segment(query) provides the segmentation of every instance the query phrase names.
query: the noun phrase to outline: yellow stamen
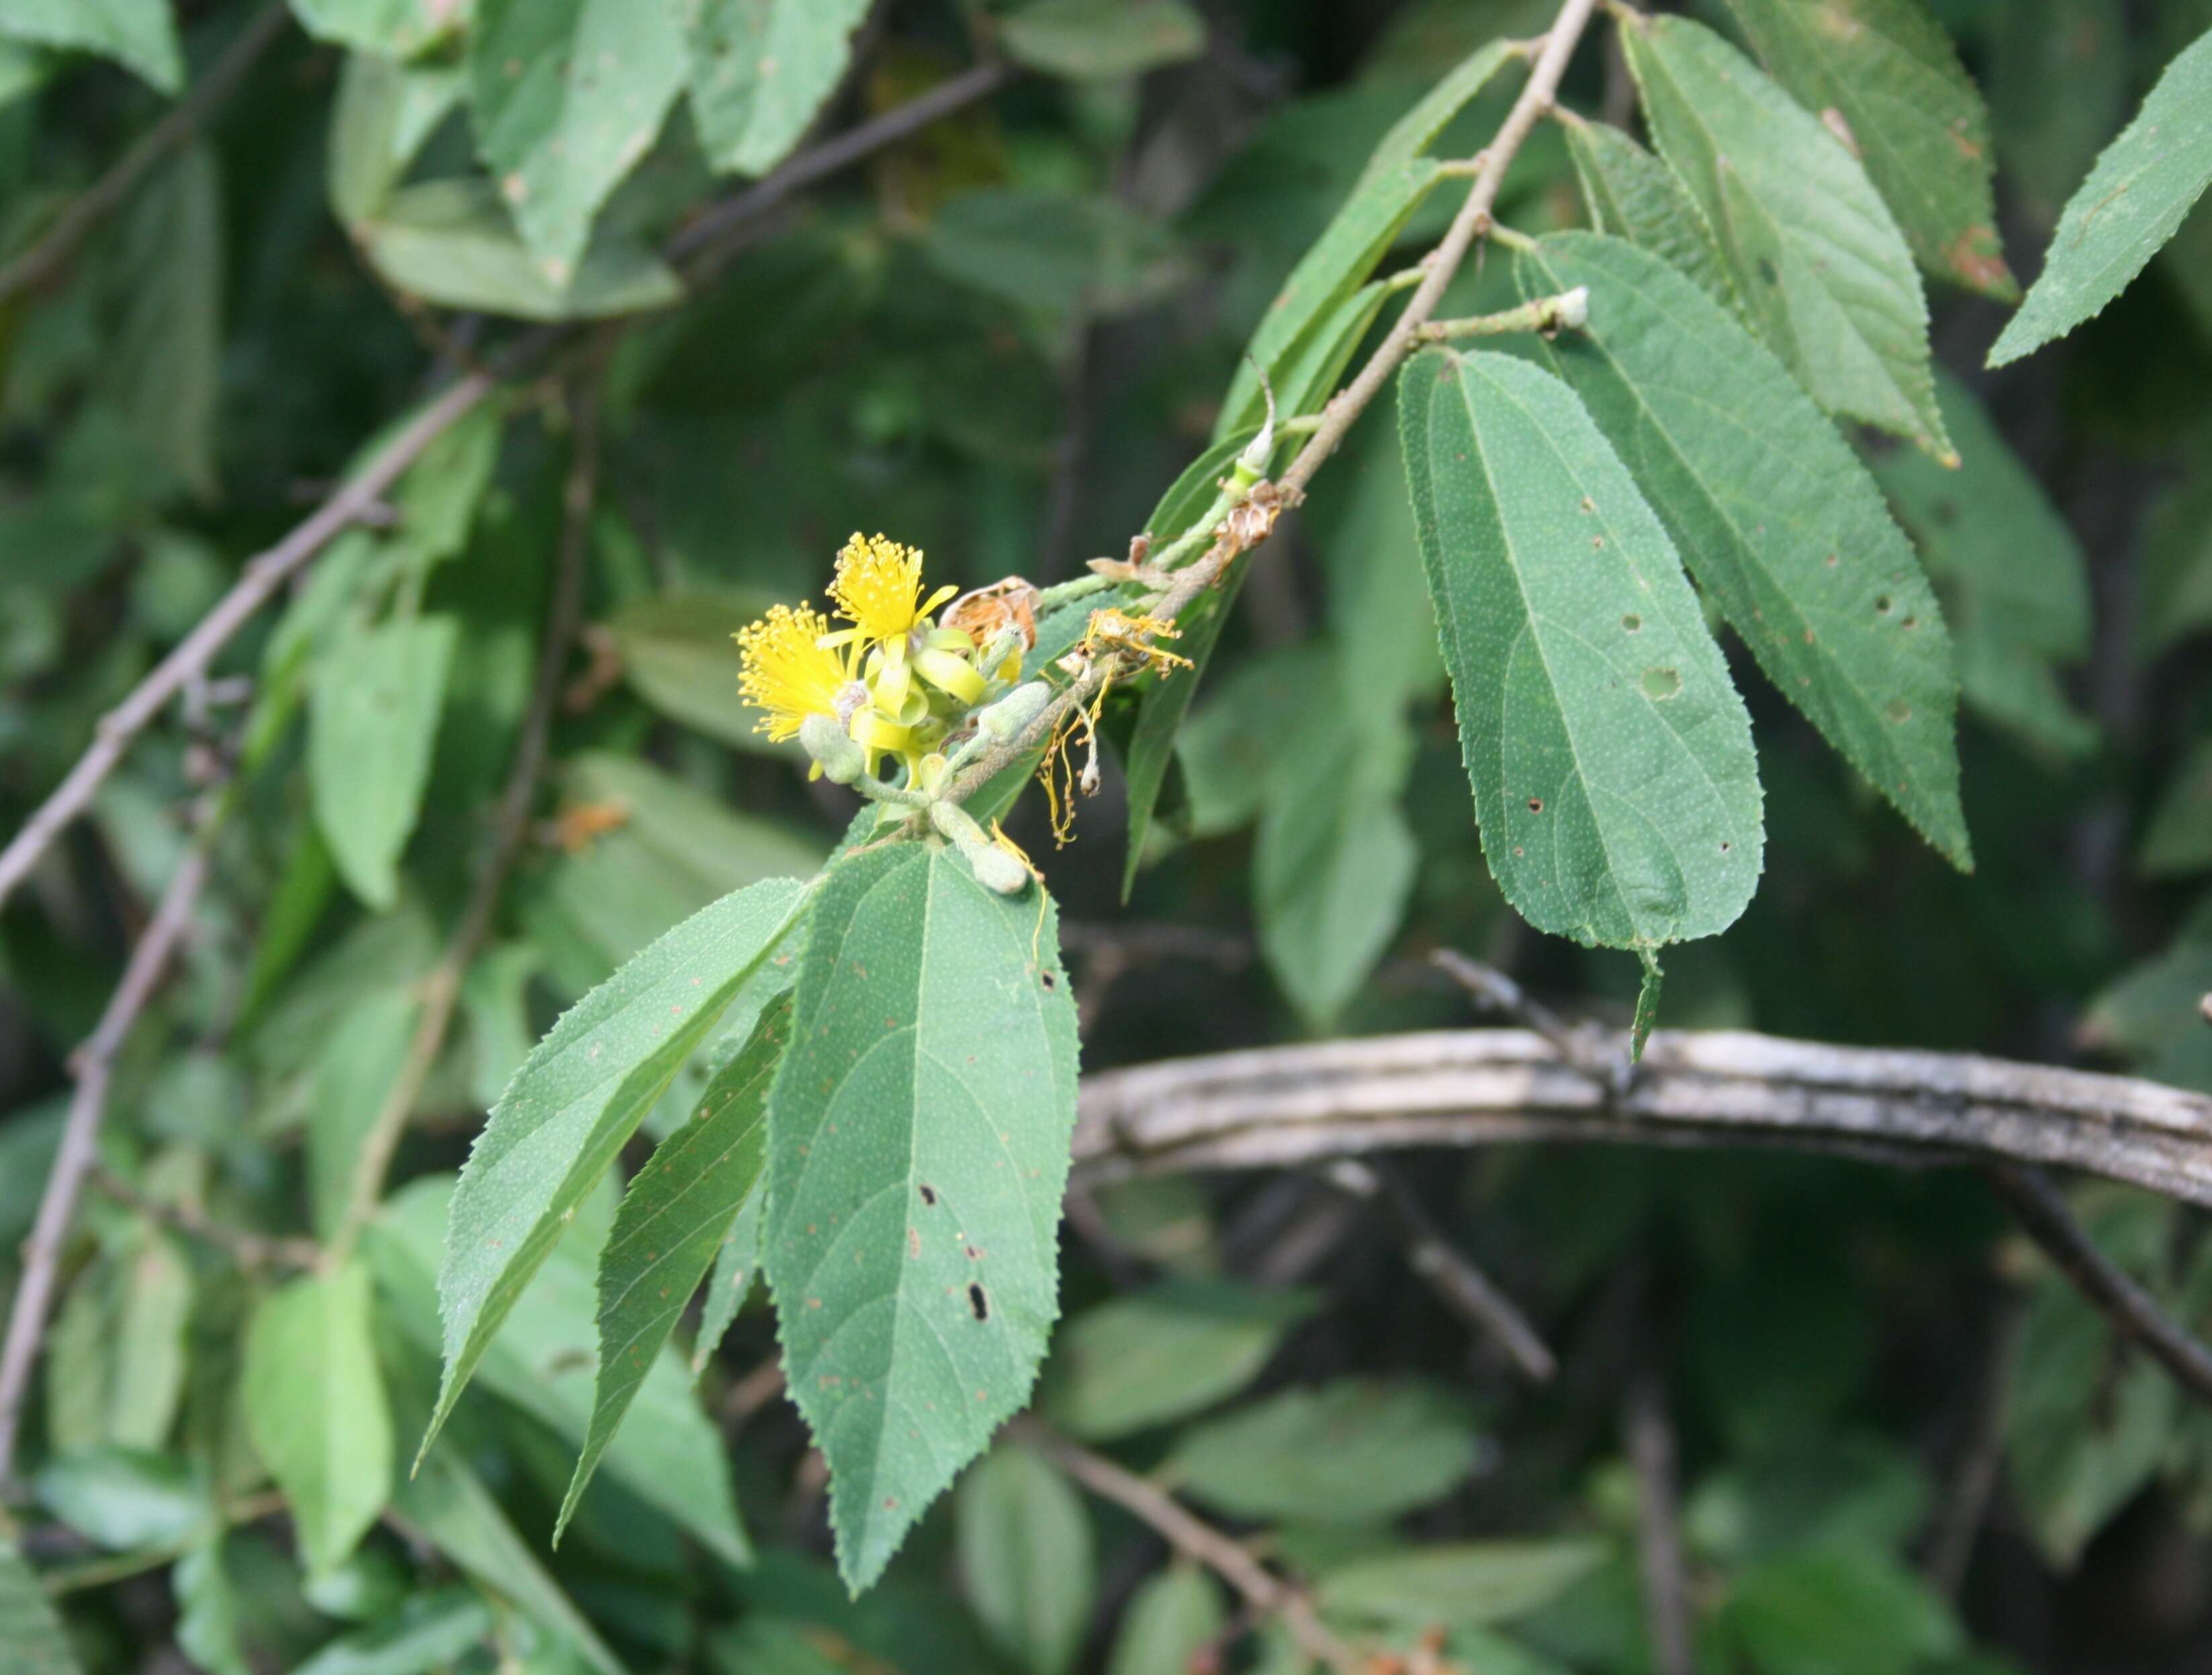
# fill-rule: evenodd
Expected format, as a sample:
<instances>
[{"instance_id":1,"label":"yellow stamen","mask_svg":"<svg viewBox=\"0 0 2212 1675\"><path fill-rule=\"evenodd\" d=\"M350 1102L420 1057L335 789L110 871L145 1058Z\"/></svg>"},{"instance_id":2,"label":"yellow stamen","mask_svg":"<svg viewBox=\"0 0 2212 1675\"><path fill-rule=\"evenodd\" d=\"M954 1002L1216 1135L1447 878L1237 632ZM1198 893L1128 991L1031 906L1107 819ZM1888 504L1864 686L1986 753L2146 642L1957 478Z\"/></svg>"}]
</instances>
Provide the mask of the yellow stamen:
<instances>
[{"instance_id":1,"label":"yellow stamen","mask_svg":"<svg viewBox=\"0 0 2212 1675\"><path fill-rule=\"evenodd\" d=\"M811 713L836 714L839 690L855 677L854 653L841 655L820 643L828 626L826 619L808 604L793 608L779 604L735 635L741 651L740 692L746 701L764 713L754 729L779 742L795 737L801 720Z\"/></svg>"},{"instance_id":2,"label":"yellow stamen","mask_svg":"<svg viewBox=\"0 0 2212 1675\"><path fill-rule=\"evenodd\" d=\"M870 539L855 532L840 552L830 591L839 615L854 624L860 637L880 642L901 641L929 613L956 594L956 587L942 586L924 601L921 595L923 553L878 535Z\"/></svg>"}]
</instances>

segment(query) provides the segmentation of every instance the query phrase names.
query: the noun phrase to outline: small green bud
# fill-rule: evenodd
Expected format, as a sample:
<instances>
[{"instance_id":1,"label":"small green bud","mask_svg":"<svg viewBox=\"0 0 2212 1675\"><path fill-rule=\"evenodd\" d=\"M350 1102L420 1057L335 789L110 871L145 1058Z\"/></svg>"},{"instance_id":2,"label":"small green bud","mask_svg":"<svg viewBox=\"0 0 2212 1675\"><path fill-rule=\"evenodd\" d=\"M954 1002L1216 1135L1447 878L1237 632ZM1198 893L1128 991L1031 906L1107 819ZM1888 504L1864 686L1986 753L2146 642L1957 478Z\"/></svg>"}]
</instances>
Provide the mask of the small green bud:
<instances>
[{"instance_id":1,"label":"small green bud","mask_svg":"<svg viewBox=\"0 0 2212 1675\"><path fill-rule=\"evenodd\" d=\"M982 730L1002 742L1017 737L1037 718L1052 697L1050 686L1041 680L1022 684L979 713L978 722Z\"/></svg>"},{"instance_id":2,"label":"small green bud","mask_svg":"<svg viewBox=\"0 0 2212 1675\"><path fill-rule=\"evenodd\" d=\"M851 785L866 770L866 754L834 716L824 713L811 713L802 719L799 732L799 741L829 780L841 785Z\"/></svg>"},{"instance_id":3,"label":"small green bud","mask_svg":"<svg viewBox=\"0 0 2212 1675\"><path fill-rule=\"evenodd\" d=\"M958 804L940 800L929 804L930 818L939 831L955 845L981 883L997 893L1007 895L1018 895L1027 885L1030 876L1026 866L1013 855L994 843Z\"/></svg>"}]
</instances>

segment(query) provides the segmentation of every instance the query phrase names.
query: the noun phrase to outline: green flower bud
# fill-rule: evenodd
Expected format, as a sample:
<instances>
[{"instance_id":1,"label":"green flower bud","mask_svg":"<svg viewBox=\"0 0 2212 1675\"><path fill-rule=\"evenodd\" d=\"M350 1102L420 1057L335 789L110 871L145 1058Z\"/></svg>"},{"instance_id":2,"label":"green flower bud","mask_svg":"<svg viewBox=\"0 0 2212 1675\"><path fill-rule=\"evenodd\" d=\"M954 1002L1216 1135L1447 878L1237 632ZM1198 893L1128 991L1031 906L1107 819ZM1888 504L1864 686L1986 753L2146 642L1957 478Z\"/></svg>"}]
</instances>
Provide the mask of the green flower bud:
<instances>
[{"instance_id":1,"label":"green flower bud","mask_svg":"<svg viewBox=\"0 0 2212 1675\"><path fill-rule=\"evenodd\" d=\"M1009 895L1018 895L1030 880L1028 868L1013 855L993 842L974 819L957 804L941 800L929 804L930 818L939 831L955 845L980 882L996 893Z\"/></svg>"},{"instance_id":2,"label":"green flower bud","mask_svg":"<svg viewBox=\"0 0 2212 1675\"><path fill-rule=\"evenodd\" d=\"M866 753L833 715L817 713L804 716L799 729L799 739L826 777L836 784L851 785L863 772L866 764Z\"/></svg>"},{"instance_id":3,"label":"green flower bud","mask_svg":"<svg viewBox=\"0 0 2212 1675\"><path fill-rule=\"evenodd\" d=\"M1042 711L1053 695L1048 683L1037 680L1018 687L979 713L978 722L983 731L999 740L1010 740L1020 735Z\"/></svg>"}]
</instances>

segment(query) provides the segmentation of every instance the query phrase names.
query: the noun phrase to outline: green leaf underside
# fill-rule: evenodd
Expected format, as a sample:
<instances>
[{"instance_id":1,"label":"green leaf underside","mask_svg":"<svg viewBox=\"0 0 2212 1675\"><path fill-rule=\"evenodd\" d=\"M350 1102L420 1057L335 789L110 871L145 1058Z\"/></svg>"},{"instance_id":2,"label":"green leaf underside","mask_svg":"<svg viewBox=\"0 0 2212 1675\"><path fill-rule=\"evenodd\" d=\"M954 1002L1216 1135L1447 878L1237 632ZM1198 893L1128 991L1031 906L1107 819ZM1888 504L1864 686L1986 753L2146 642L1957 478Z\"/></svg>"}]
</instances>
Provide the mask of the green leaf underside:
<instances>
[{"instance_id":1,"label":"green leaf underside","mask_svg":"<svg viewBox=\"0 0 2212 1675\"><path fill-rule=\"evenodd\" d=\"M585 251L593 218L606 197L651 146L686 76L689 63L683 28L672 0L484 0L470 46L471 81L478 147L539 266L556 286L566 286Z\"/></svg>"},{"instance_id":2,"label":"green leaf underside","mask_svg":"<svg viewBox=\"0 0 2212 1675\"><path fill-rule=\"evenodd\" d=\"M1554 234L1518 260L1519 288L1530 298L1581 284L1591 288L1588 328L1550 341L1546 353L1637 476L1692 568L1773 683L1919 831L1962 867L1972 859L1960 798L1952 647L1941 611L1914 554L1862 462L1775 358L1728 313L1654 256L1596 234Z\"/></svg>"},{"instance_id":3,"label":"green leaf underside","mask_svg":"<svg viewBox=\"0 0 2212 1675\"><path fill-rule=\"evenodd\" d=\"M438 616L396 620L347 634L325 655L316 673L307 741L307 763L313 810L338 872L356 895L373 907L387 910L398 901L398 861L419 817L458 631L454 618Z\"/></svg>"},{"instance_id":4,"label":"green leaf underside","mask_svg":"<svg viewBox=\"0 0 2212 1675\"><path fill-rule=\"evenodd\" d=\"M1010 58L1030 68L1069 77L1108 77L1133 75L1200 56L1206 45L1206 22L1182 0L1033 0L1006 16L1001 27L1002 45Z\"/></svg>"},{"instance_id":5,"label":"green leaf underside","mask_svg":"<svg viewBox=\"0 0 2212 1675\"><path fill-rule=\"evenodd\" d=\"M856 1591L876 1580L914 1520L1027 1398L1056 1311L1057 1232L1076 1100L1076 1036L1073 997L1058 958L1056 915L1041 889L1009 899L984 889L954 853L931 843L895 843L848 857L830 872L816 909L795 994L793 1041L773 1087L763 1264L775 1297L789 1387L830 1466L830 1511L841 1572Z\"/></svg>"},{"instance_id":6,"label":"green leaf underside","mask_svg":"<svg viewBox=\"0 0 2212 1675\"><path fill-rule=\"evenodd\" d=\"M1571 389L1542 369L1504 355L1431 350L1409 362L1401 382L1401 431L1418 531L1457 706L1461 737L1486 857L1509 901L1538 928L1589 944L1644 949L1723 930L1750 900L1764 853L1760 795L1747 718L1666 532Z\"/></svg>"},{"instance_id":7,"label":"green leaf underside","mask_svg":"<svg viewBox=\"0 0 2212 1675\"><path fill-rule=\"evenodd\" d=\"M1087 1441L1111 1441L1200 1411L1233 1393L1258 1375L1291 1329L1316 1308L1319 1299L1310 1292L1261 1290L1221 1280L1171 1280L1150 1291L1097 1304L1071 1320L1059 1335L1039 1404L1054 1423Z\"/></svg>"},{"instance_id":8,"label":"green leaf underside","mask_svg":"<svg viewBox=\"0 0 2212 1675\"><path fill-rule=\"evenodd\" d=\"M556 1524L556 1540L567 1525L604 1451L723 1244L732 1223L757 1184L766 1153L765 1108L769 1086L789 1037L790 1008L787 995L764 1010L743 1047L708 1084L693 1120L663 1143L629 1185L599 1266L599 1370L590 1428Z\"/></svg>"},{"instance_id":9,"label":"green leaf underside","mask_svg":"<svg viewBox=\"0 0 2212 1675\"><path fill-rule=\"evenodd\" d=\"M445 1370L438 1405L422 1445L426 1451L502 1320L560 1236L568 1215L590 1191L690 1053L704 1040L743 985L777 951L808 898L805 886L771 879L725 896L668 932L564 1015L527 1059L477 1138L454 1195L438 1291L444 1320Z\"/></svg>"},{"instance_id":10,"label":"green leaf underside","mask_svg":"<svg viewBox=\"0 0 2212 1675\"><path fill-rule=\"evenodd\" d=\"M1607 124L1571 121L1566 127L1569 150L1595 232L1619 237L1653 253L1695 282L1714 300L1739 313L1743 306L1718 252L1705 215L1672 168L1620 130Z\"/></svg>"},{"instance_id":11,"label":"green leaf underside","mask_svg":"<svg viewBox=\"0 0 2212 1675\"><path fill-rule=\"evenodd\" d=\"M85 50L113 58L164 94L176 94L183 85L185 68L170 0L8 0L0 8L0 36L47 46Z\"/></svg>"},{"instance_id":12,"label":"green leaf underside","mask_svg":"<svg viewBox=\"0 0 2212 1675\"><path fill-rule=\"evenodd\" d=\"M1731 9L1770 72L1802 105L1817 114L1835 111L1854 141L1865 168L1925 270L2002 300L2015 299L2019 290L2003 260L1995 220L1989 114L1945 30L1917 0L1728 0Z\"/></svg>"},{"instance_id":13,"label":"green leaf underside","mask_svg":"<svg viewBox=\"0 0 2212 1675\"><path fill-rule=\"evenodd\" d=\"M370 1276L367 1265L356 1259L329 1275L310 1275L294 1280L260 1305L248 1337L242 1385L246 1418L256 1450L283 1490L311 1571L325 1572L346 1557L382 1511L392 1486L394 1448L392 1424L372 1342Z\"/></svg>"},{"instance_id":14,"label":"green leaf underside","mask_svg":"<svg viewBox=\"0 0 2212 1675\"><path fill-rule=\"evenodd\" d=\"M868 11L868 0L697 0L690 11L689 88L692 115L703 148L716 167L756 176L773 166L799 141L844 73L854 32Z\"/></svg>"},{"instance_id":15,"label":"green leaf underside","mask_svg":"<svg viewBox=\"0 0 2212 1675\"><path fill-rule=\"evenodd\" d=\"M290 0L291 6L307 31L316 37L391 58L406 58L457 33L468 24L474 0Z\"/></svg>"},{"instance_id":16,"label":"green leaf underside","mask_svg":"<svg viewBox=\"0 0 2212 1675\"><path fill-rule=\"evenodd\" d=\"M570 272L556 282L516 235L507 212L485 182L435 179L401 189L375 216L356 229L369 258L386 281L406 294L435 304L543 321L604 318L664 307L682 300L681 286L672 269L643 246L607 238L592 243Z\"/></svg>"},{"instance_id":17,"label":"green leaf underside","mask_svg":"<svg viewBox=\"0 0 2212 1675\"><path fill-rule=\"evenodd\" d=\"M1685 19L1666 15L1620 31L1656 143L1705 214L1752 320L1821 406L1914 440L1940 458L1948 453L1930 374L1925 302L1909 248L1863 167L1837 137L1716 33Z\"/></svg>"},{"instance_id":18,"label":"green leaf underside","mask_svg":"<svg viewBox=\"0 0 2212 1675\"><path fill-rule=\"evenodd\" d=\"M1173 759L1175 737L1188 711L1241 586L1243 567L1238 566L1187 608L1178 620L1175 652L1190 661L1192 668L1164 676L1146 677L1139 689L1137 713L1124 761L1127 816L1122 895L1125 901L1133 889L1167 770ZM1147 526L1154 547L1163 549L1189 531L1212 506L1237 457L1257 433L1256 427L1234 433L1208 448L1182 473L1164 495Z\"/></svg>"},{"instance_id":19,"label":"green leaf underside","mask_svg":"<svg viewBox=\"0 0 2212 1675\"><path fill-rule=\"evenodd\" d=\"M1095 1588L1094 1545L1089 1517L1080 1496L1062 1472L1031 1448L1001 1444L963 1479L957 1499L957 1542L963 1583L977 1616L998 1646L1032 1675L1066 1675L1079 1654L1091 1613Z\"/></svg>"},{"instance_id":20,"label":"green leaf underside","mask_svg":"<svg viewBox=\"0 0 2212 1675\"><path fill-rule=\"evenodd\" d=\"M2166 68L2135 118L2106 150L2065 207L2047 253L2045 269L1989 354L1988 365L1996 367L2017 360L2097 314L2129 284L2173 234L2212 179L2212 32L2187 46Z\"/></svg>"},{"instance_id":21,"label":"green leaf underside","mask_svg":"<svg viewBox=\"0 0 2212 1675\"><path fill-rule=\"evenodd\" d=\"M1434 1389L1413 1383L1349 1379L1316 1389L1293 1388L1193 1428L1179 1441L1164 1469L1181 1490L1237 1517L1343 1524L1382 1521L1443 1497L1467 1473L1475 1460L1477 1438L1455 1403Z\"/></svg>"}]
</instances>

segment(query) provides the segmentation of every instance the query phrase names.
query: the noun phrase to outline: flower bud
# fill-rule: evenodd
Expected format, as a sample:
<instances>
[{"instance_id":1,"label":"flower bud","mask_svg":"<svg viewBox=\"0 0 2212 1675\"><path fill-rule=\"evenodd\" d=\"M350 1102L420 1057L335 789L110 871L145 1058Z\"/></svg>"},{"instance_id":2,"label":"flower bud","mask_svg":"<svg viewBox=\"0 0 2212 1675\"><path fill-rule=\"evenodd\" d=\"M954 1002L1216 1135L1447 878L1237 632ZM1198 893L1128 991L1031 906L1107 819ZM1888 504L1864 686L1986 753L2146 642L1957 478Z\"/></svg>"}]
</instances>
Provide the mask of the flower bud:
<instances>
[{"instance_id":1,"label":"flower bud","mask_svg":"<svg viewBox=\"0 0 2212 1675\"><path fill-rule=\"evenodd\" d=\"M862 774L866 765L866 753L833 715L817 713L806 715L800 722L798 736L804 748L820 767L824 776L837 784L850 785Z\"/></svg>"},{"instance_id":2,"label":"flower bud","mask_svg":"<svg viewBox=\"0 0 2212 1675\"><path fill-rule=\"evenodd\" d=\"M1000 895L1019 895L1030 880L1029 870L1013 855L993 842L972 817L957 804L941 800L929 804L930 818L939 831L956 846L980 883Z\"/></svg>"},{"instance_id":3,"label":"flower bud","mask_svg":"<svg viewBox=\"0 0 2212 1675\"><path fill-rule=\"evenodd\" d=\"M981 728L993 737L1004 741L1017 737L1035 721L1051 699L1051 688L1042 680L1024 683L980 712L977 719Z\"/></svg>"}]
</instances>

